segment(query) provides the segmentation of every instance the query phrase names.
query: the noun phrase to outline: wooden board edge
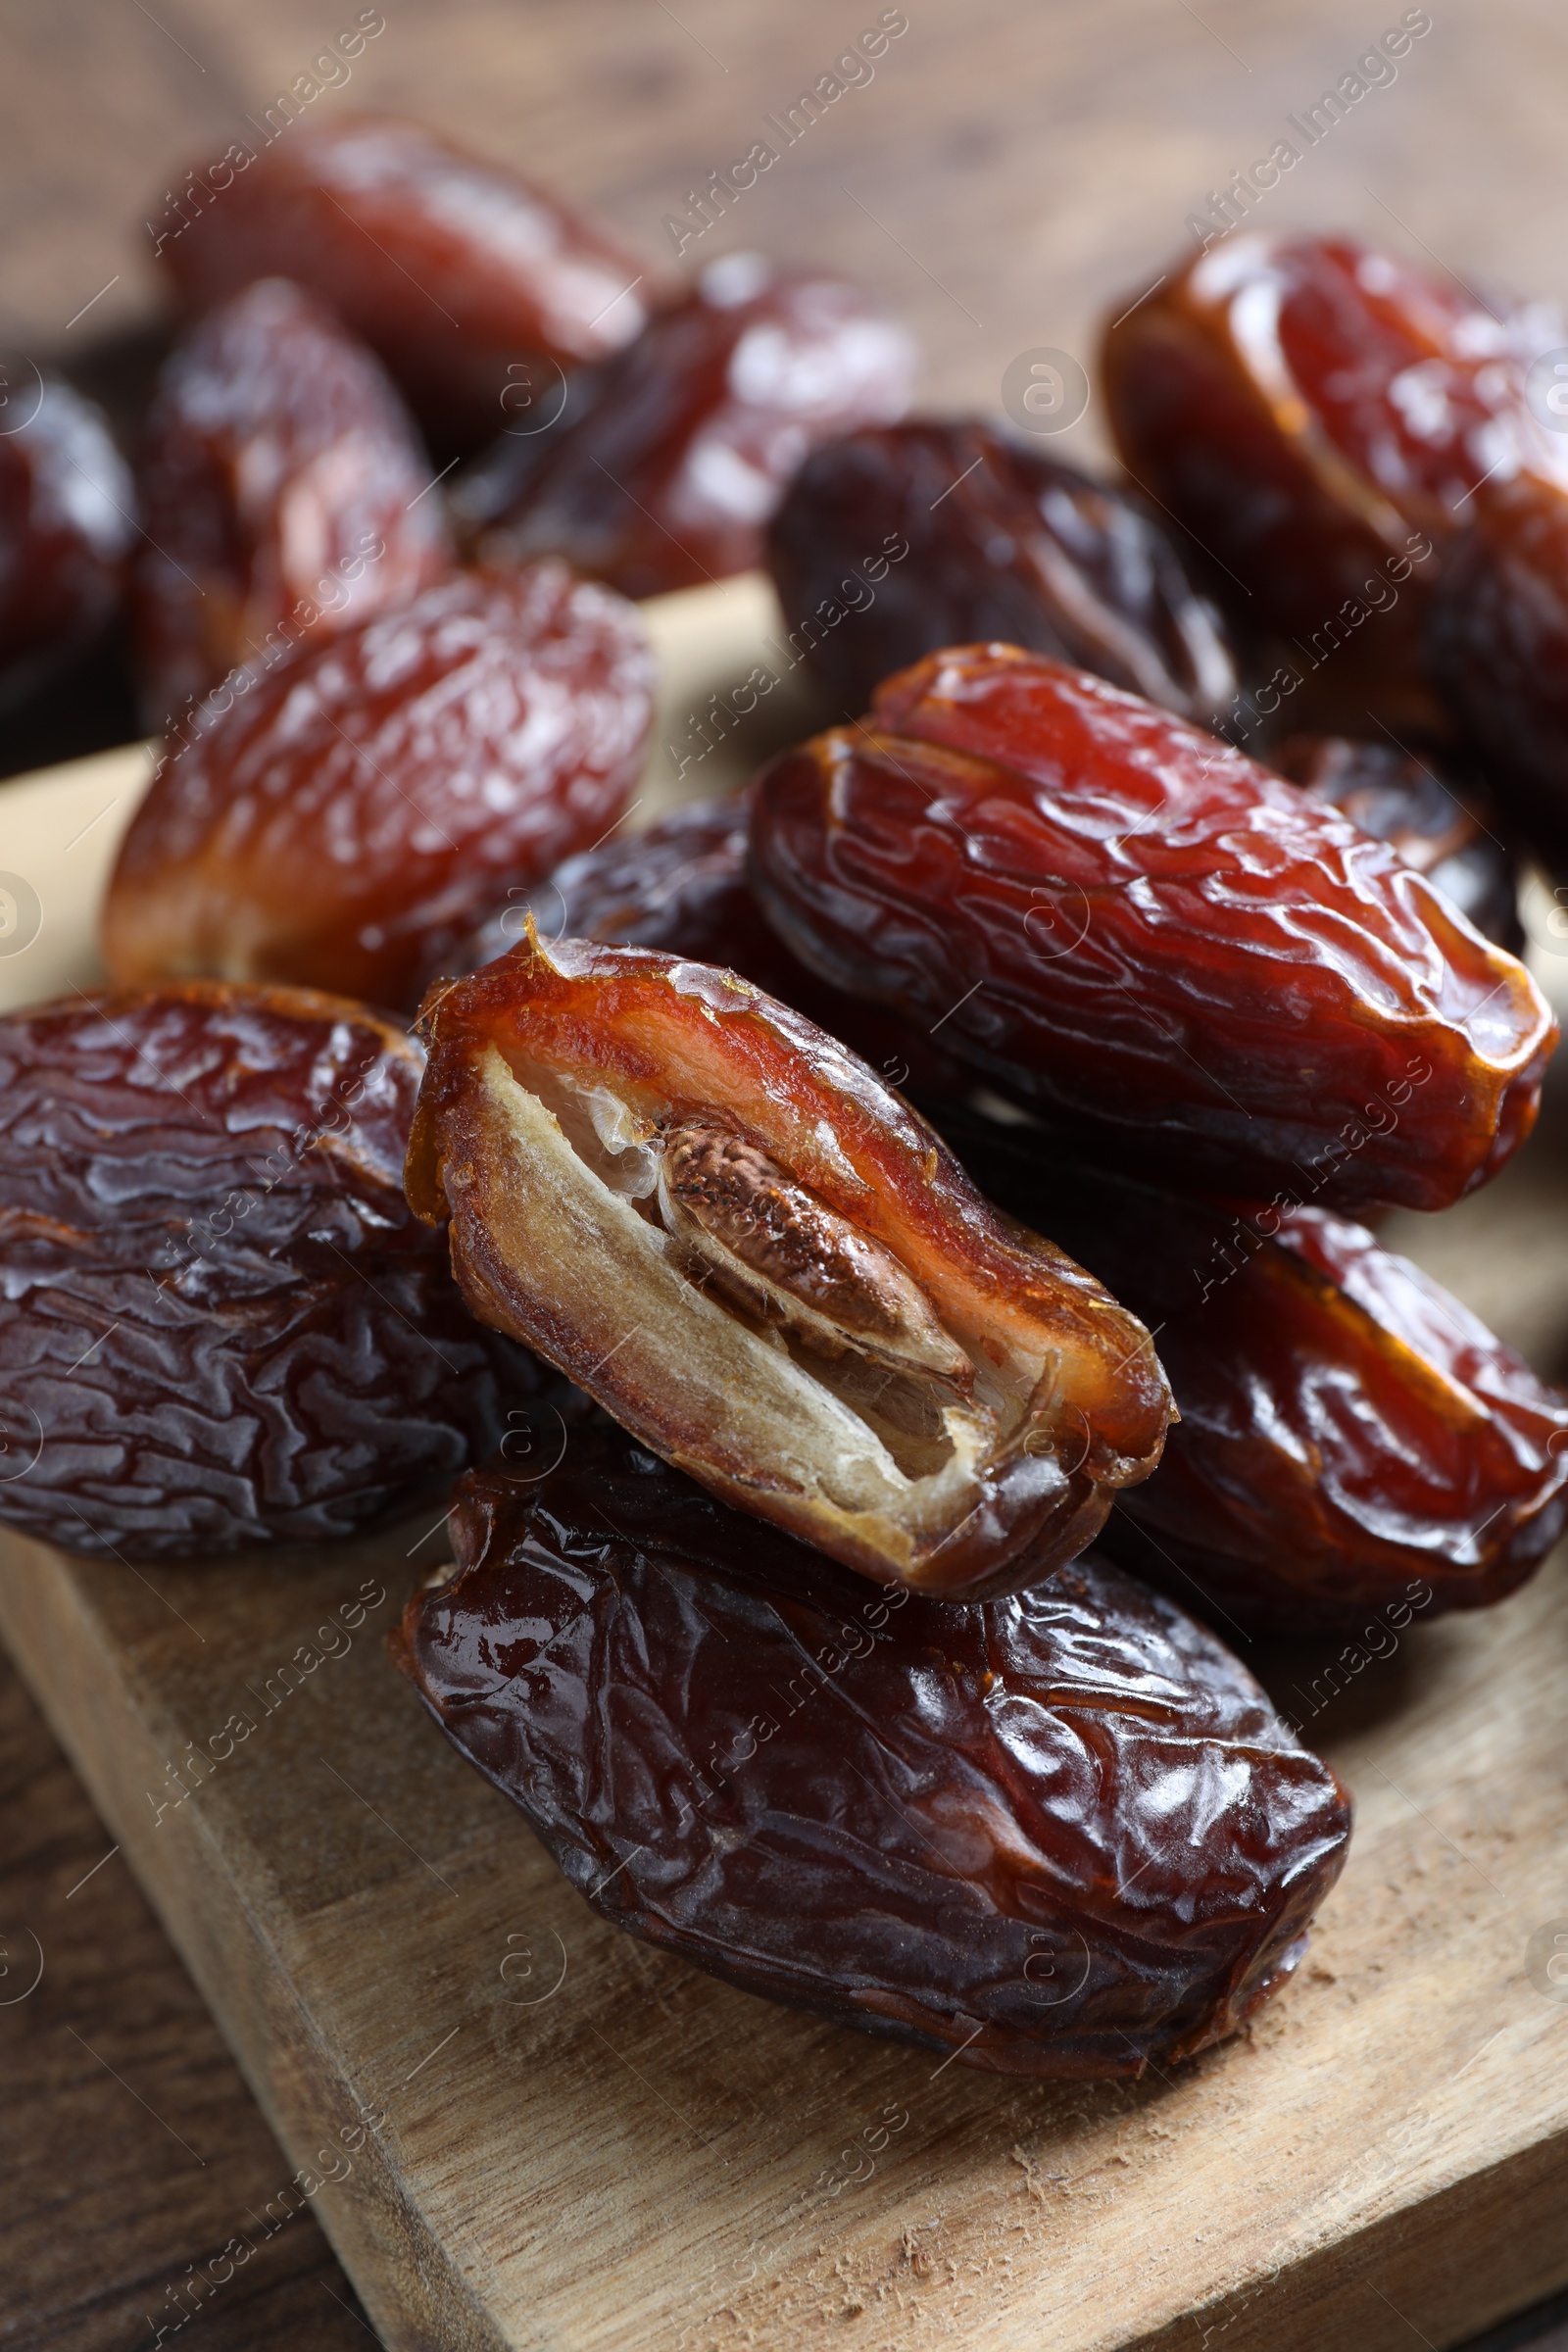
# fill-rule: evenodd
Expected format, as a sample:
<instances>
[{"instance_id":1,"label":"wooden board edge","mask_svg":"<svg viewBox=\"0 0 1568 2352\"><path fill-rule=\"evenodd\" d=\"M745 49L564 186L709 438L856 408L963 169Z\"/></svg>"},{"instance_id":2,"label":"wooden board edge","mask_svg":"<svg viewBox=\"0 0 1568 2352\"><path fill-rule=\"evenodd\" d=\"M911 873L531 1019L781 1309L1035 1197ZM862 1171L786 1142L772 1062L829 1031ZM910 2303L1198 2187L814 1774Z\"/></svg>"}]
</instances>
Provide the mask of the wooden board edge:
<instances>
[{"instance_id":1,"label":"wooden board edge","mask_svg":"<svg viewBox=\"0 0 1568 2352\"><path fill-rule=\"evenodd\" d=\"M1125 2352L1399 2352L1424 2340L1434 2352L1450 2352L1568 2285L1568 2132L1521 2149L1497 2164L1319 2247L1274 2277L1248 2283L1125 2345Z\"/></svg>"},{"instance_id":2,"label":"wooden board edge","mask_svg":"<svg viewBox=\"0 0 1568 2352\"><path fill-rule=\"evenodd\" d=\"M222 1847L197 1806L150 1827L131 1800L131 1791L159 1785L178 1740L136 1708L129 1737L137 1753L112 1744L126 1715L96 1626L78 1600L68 1572L47 1548L7 1533L0 1541L0 1637L206 2002L290 2166L310 2168L323 2134L372 2109L367 2088L348 2080L297 2001L279 1990L291 1983L266 1921L244 1897L226 1864ZM378 2130L371 2128L353 2160L352 2180L320 2187L313 2209L390 2352L514 2352L473 2298L459 2268L405 2194ZM147 1851L152 1837L165 1838L182 1853L173 1864Z\"/></svg>"}]
</instances>

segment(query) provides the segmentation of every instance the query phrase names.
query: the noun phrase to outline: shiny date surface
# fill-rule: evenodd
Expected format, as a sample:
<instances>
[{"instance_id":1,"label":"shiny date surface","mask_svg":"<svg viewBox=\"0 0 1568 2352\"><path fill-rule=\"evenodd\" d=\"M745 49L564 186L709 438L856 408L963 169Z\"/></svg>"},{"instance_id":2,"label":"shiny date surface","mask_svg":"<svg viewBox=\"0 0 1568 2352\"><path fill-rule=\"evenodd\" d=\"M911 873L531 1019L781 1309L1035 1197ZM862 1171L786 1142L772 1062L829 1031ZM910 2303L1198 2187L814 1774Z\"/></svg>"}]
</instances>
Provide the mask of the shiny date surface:
<instances>
[{"instance_id":1,"label":"shiny date surface","mask_svg":"<svg viewBox=\"0 0 1568 2352\"><path fill-rule=\"evenodd\" d=\"M883 686L866 727L834 731L773 762L759 782L752 836L754 883L774 925L826 979L941 1029L941 1044L1029 1105L1092 1127L1159 1178L1264 1197L1288 1182L1317 1204L1445 1206L1494 1173L1531 1129L1557 1025L1524 965L1481 937L1392 850L1208 735L1088 675L1004 646L938 654Z\"/></svg>"},{"instance_id":2,"label":"shiny date surface","mask_svg":"<svg viewBox=\"0 0 1568 2352\"><path fill-rule=\"evenodd\" d=\"M1136 2076L1231 2034L1287 1978L1345 1858L1349 1802L1329 1769L1298 1746L1246 1670L1191 1618L1090 1554L1037 1592L962 1608L900 1591L878 1594L790 1538L742 1518L607 1426L573 1431L559 1468L529 1487L488 1468L464 1482L453 1522L458 1566L449 1583L411 1601L396 1650L449 1738L520 1808L570 1881L608 1919L754 1992L1009 2076Z\"/></svg>"},{"instance_id":3,"label":"shiny date surface","mask_svg":"<svg viewBox=\"0 0 1568 2352\"><path fill-rule=\"evenodd\" d=\"M251 1546L341 1538L442 1492L461 1469L497 1443L511 1405L538 1392L538 1366L467 1316L434 1236L410 1213L401 1189L402 1158L423 1058L415 1044L362 1006L310 992L196 984L75 998L0 1021L0 1520L73 1551L134 1561L215 1557Z\"/></svg>"}]
</instances>

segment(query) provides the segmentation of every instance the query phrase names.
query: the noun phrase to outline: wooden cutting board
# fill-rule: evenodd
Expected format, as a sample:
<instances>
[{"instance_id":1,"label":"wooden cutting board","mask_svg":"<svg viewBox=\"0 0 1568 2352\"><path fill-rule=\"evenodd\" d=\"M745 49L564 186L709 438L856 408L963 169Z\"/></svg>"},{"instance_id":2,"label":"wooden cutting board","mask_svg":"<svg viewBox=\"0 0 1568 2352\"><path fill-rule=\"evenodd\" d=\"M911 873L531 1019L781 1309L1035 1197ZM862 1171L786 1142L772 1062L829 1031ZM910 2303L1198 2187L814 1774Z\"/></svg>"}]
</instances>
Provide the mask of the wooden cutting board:
<instances>
[{"instance_id":1,"label":"wooden cutting board","mask_svg":"<svg viewBox=\"0 0 1568 2352\"><path fill-rule=\"evenodd\" d=\"M1374 1629L1364 1643L1258 1651L1252 1663L1356 1793L1356 1838L1299 1978L1243 2040L1137 2085L1018 2085L808 2020L745 1996L607 1928L564 1886L514 1811L446 1746L383 1653L405 1594L444 1557L444 1525L430 1517L367 1544L240 1567L127 1572L0 1539L0 1630L220 2021L296 2174L259 2212L247 2208L154 2318L172 2332L197 2300L218 2298L287 2211L311 2201L389 2346L658 2352L804 2345L1124 2348L1222 2345L1228 2352L1362 2352L1449 2343L1568 2279L1568 1988L1547 1976L1554 1932L1568 1937L1563 1677L1568 1660L1568 1573L1561 1555L1514 1601L1478 1619ZM1394 1233L1548 1370L1568 1361L1568 1139L1553 1122L1494 1188L1440 1221L1396 1220ZM0 1002L91 981L93 901L148 763L134 751L0 789L0 866L32 877L44 914L36 941L0 963ZM677 774L687 720L745 673L771 619L755 580L651 607L667 683L641 822L675 795L728 782L759 746L735 741Z\"/></svg>"}]
</instances>

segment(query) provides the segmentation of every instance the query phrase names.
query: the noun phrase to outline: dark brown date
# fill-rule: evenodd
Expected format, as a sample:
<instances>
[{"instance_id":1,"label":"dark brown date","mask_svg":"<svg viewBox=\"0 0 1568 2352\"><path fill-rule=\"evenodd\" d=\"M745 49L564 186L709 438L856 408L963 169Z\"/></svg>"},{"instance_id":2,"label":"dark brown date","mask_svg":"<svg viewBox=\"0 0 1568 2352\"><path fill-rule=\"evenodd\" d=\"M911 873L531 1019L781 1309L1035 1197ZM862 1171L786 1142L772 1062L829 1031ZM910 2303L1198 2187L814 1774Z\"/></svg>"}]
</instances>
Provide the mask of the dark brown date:
<instances>
[{"instance_id":1,"label":"dark brown date","mask_svg":"<svg viewBox=\"0 0 1568 2352\"><path fill-rule=\"evenodd\" d=\"M923 1030L831 987L800 961L765 921L748 882L749 797L736 795L682 807L638 835L621 834L567 860L542 884L517 890L430 977L465 974L490 962L520 942L530 913L545 940L565 936L613 945L637 946L732 970L848 1044L888 1084L902 1091L962 1097L972 1082Z\"/></svg>"},{"instance_id":2,"label":"dark brown date","mask_svg":"<svg viewBox=\"0 0 1568 2352\"><path fill-rule=\"evenodd\" d=\"M1389 843L1403 861L1422 873L1483 933L1517 956L1524 937L1518 913L1515 858L1494 828L1502 822L1481 786L1449 779L1452 763L1421 756L1399 744L1325 736L1297 735L1275 746L1269 763L1320 803L1339 809L1363 832Z\"/></svg>"},{"instance_id":3,"label":"dark brown date","mask_svg":"<svg viewBox=\"0 0 1568 2352\"><path fill-rule=\"evenodd\" d=\"M322 124L299 123L258 155L241 141L211 178L195 173L166 211L157 251L188 303L202 308L263 277L282 273L310 287L376 350L421 417L438 436L471 444L504 427L514 387L536 378L558 385L564 369L602 359L638 334L647 317L647 270L602 232L507 169L466 154L418 122L362 116Z\"/></svg>"},{"instance_id":4,"label":"dark brown date","mask_svg":"<svg viewBox=\"0 0 1568 2352\"><path fill-rule=\"evenodd\" d=\"M409 600L451 567L446 525L416 432L380 365L318 302L282 278L255 283L204 318L167 364L149 418L139 491L146 533L134 569L134 621L150 724L155 725L262 653L333 633Z\"/></svg>"},{"instance_id":5,"label":"dark brown date","mask_svg":"<svg viewBox=\"0 0 1568 2352\"><path fill-rule=\"evenodd\" d=\"M573 1886L609 1920L751 1991L1009 2076L1133 2077L1224 2039L1287 1980L1346 1856L1350 1802L1327 1766L1298 1747L1245 1669L1199 1624L1091 1554L1017 1597L959 1608L902 1591L874 1594L804 1545L735 1514L612 1428L574 1430L559 1469L530 1487L488 1469L465 1480L452 1525L459 1567L447 1585L411 1601L394 1651L448 1736L520 1809Z\"/></svg>"},{"instance_id":6,"label":"dark brown date","mask_svg":"<svg viewBox=\"0 0 1568 2352\"><path fill-rule=\"evenodd\" d=\"M992 640L1016 644L1092 671L1199 722L1229 709L1240 684L1219 615L1195 586L1170 537L1140 501L978 423L922 420L860 431L814 451L797 474L768 533L768 562L789 628L808 644L809 666L849 717L865 711L880 681L941 646ZM886 552L902 543L905 553L891 564Z\"/></svg>"},{"instance_id":7,"label":"dark brown date","mask_svg":"<svg viewBox=\"0 0 1568 2352\"><path fill-rule=\"evenodd\" d=\"M464 1466L495 1446L510 1407L539 1393L542 1375L531 1358L468 1317L435 1239L407 1209L401 1166L423 1057L416 1044L360 1005L308 992L196 983L74 1000L0 1019L0 1520L75 1552L138 1561L215 1557L248 1546L342 1538L443 1490Z\"/></svg>"},{"instance_id":8,"label":"dark brown date","mask_svg":"<svg viewBox=\"0 0 1568 2352\"><path fill-rule=\"evenodd\" d=\"M1475 502L1473 522L1449 554L1432 612L1429 635L1433 673L1440 690L1480 752L1498 801L1536 842L1557 873L1568 872L1568 492L1556 479L1526 473L1486 485Z\"/></svg>"},{"instance_id":9,"label":"dark brown date","mask_svg":"<svg viewBox=\"0 0 1568 2352\"><path fill-rule=\"evenodd\" d=\"M200 706L186 738L162 764L125 836L102 920L106 963L122 983L190 973L321 985L396 1006L416 1002L418 978L490 908L512 881L533 881L617 821L641 760L652 710L653 658L635 612L612 593L544 563L507 575L462 574L436 584L408 605L237 672Z\"/></svg>"},{"instance_id":10,"label":"dark brown date","mask_svg":"<svg viewBox=\"0 0 1568 2352\"><path fill-rule=\"evenodd\" d=\"M1425 1613L1479 1607L1506 1597L1539 1566L1568 1517L1568 1404L1450 1295L1358 1225L1282 1200L1246 1218L1145 1185L1075 1155L1062 1140L945 1108L938 1122L972 1177L999 1205L1052 1233L1153 1329L1180 1414L1152 1478L1121 1495L1101 1541L1118 1559L1229 1629L1298 1633L1354 1625L1418 1591Z\"/></svg>"},{"instance_id":11,"label":"dark brown date","mask_svg":"<svg viewBox=\"0 0 1568 2352\"><path fill-rule=\"evenodd\" d=\"M1524 965L1482 938L1394 851L1207 734L1087 674L1002 645L939 654L884 684L867 726L836 730L773 762L759 782L752 830L753 879L770 919L826 979L941 1029L941 1044L1034 1108L1091 1126L1158 1176L1254 1198L1291 1184L1321 1204L1445 1206L1494 1174L1530 1131L1557 1025Z\"/></svg>"},{"instance_id":12,"label":"dark brown date","mask_svg":"<svg viewBox=\"0 0 1568 2352\"><path fill-rule=\"evenodd\" d=\"M10 707L48 681L99 636L121 604L126 560L135 534L135 491L100 410L58 377L44 377L29 363L11 361L1 368L0 440L0 708Z\"/></svg>"},{"instance_id":13,"label":"dark brown date","mask_svg":"<svg viewBox=\"0 0 1568 2352\"><path fill-rule=\"evenodd\" d=\"M528 439L509 439L455 499L488 559L511 561L554 553L635 598L739 572L762 562L764 529L796 469L815 443L863 423L892 419L907 405L914 352L908 337L858 288L834 278L777 273L756 257L739 253L711 265L688 298L656 316L642 336L600 372L587 413L536 455Z\"/></svg>"},{"instance_id":14,"label":"dark brown date","mask_svg":"<svg viewBox=\"0 0 1568 2352\"><path fill-rule=\"evenodd\" d=\"M970 1599L1044 1576L1093 1540L1118 1488L1152 1469L1164 1434L1169 1397L1147 1332L1046 1240L1001 1223L925 1123L834 1038L728 971L647 951L558 939L545 948L532 934L501 960L430 992L420 1022L431 1044L406 1173L410 1202L433 1223L451 1219L452 1263L474 1313L536 1348L649 1445L728 1499L802 1536L866 1576Z\"/></svg>"},{"instance_id":15,"label":"dark brown date","mask_svg":"<svg viewBox=\"0 0 1568 2352\"><path fill-rule=\"evenodd\" d=\"M1484 306L1454 279L1355 242L1287 231L1230 236L1119 316L1103 339L1104 381L1113 431L1132 475L1172 512L1211 560L1212 588L1245 627L1267 623L1348 675L1352 670L1387 707L1419 709L1427 699L1420 644L1420 614L1483 478L1505 479L1528 464L1559 465L1524 401L1524 368L1537 353L1568 339L1545 307Z\"/></svg>"}]
</instances>

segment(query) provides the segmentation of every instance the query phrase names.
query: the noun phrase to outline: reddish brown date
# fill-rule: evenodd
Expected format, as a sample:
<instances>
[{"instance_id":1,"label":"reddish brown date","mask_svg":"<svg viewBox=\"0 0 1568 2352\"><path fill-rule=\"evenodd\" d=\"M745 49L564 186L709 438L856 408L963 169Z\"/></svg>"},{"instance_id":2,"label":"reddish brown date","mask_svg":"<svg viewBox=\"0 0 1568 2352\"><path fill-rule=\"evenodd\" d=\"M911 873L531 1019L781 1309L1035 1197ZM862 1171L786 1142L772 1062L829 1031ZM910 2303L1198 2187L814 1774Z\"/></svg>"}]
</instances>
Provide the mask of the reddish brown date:
<instances>
[{"instance_id":1,"label":"reddish brown date","mask_svg":"<svg viewBox=\"0 0 1568 2352\"><path fill-rule=\"evenodd\" d=\"M529 938L497 964L431 991L422 1019L432 1053L408 1158L409 1200L432 1223L450 1217L453 1265L474 1313L540 1351L649 1445L732 1502L787 1528L870 1577L968 1598L1041 1578L1092 1541L1117 1489L1152 1469L1164 1433L1169 1397L1147 1332L1048 1241L1004 1227L928 1127L835 1039L727 971L645 951Z\"/></svg>"},{"instance_id":2,"label":"reddish brown date","mask_svg":"<svg viewBox=\"0 0 1568 2352\"><path fill-rule=\"evenodd\" d=\"M1524 399L1524 369L1535 354L1568 338L1544 308L1485 307L1453 279L1354 242L1283 233L1233 236L1182 270L1106 330L1102 367L1112 427L1131 473L1170 510L1213 560L1213 589L1253 625L1265 621L1342 670L1364 670L1384 699L1420 693L1419 612L1483 477L1505 478L1527 462L1556 463Z\"/></svg>"},{"instance_id":3,"label":"reddish brown date","mask_svg":"<svg viewBox=\"0 0 1568 2352\"><path fill-rule=\"evenodd\" d=\"M894 419L907 404L914 353L907 335L857 287L836 279L776 273L752 255L732 255L711 266L687 299L657 315L643 335L602 371L586 414L537 454L527 439L508 439L460 495L457 502L488 557L512 561L552 553L636 598L749 569L762 561L764 529L797 467L816 443L866 422Z\"/></svg>"},{"instance_id":4,"label":"reddish brown date","mask_svg":"<svg viewBox=\"0 0 1568 2352\"><path fill-rule=\"evenodd\" d=\"M1434 605L1429 634L1434 677L1450 708L1482 754L1496 795L1559 872L1568 870L1568 489L1538 471L1487 484L1476 500L1472 524L1450 552Z\"/></svg>"},{"instance_id":5,"label":"reddish brown date","mask_svg":"<svg viewBox=\"0 0 1568 2352\"><path fill-rule=\"evenodd\" d=\"M943 1109L939 1123L975 1181L1004 1208L1049 1230L1153 1329L1179 1412L1155 1473L1120 1497L1102 1541L1120 1560L1228 1629L1303 1633L1365 1623L1367 1615L1411 1598L1427 1614L1493 1604L1524 1583L1556 1540L1568 1515L1568 1404L1450 1295L1357 1225L1281 1200L1246 1219L1138 1182L1075 1156L1059 1138L998 1127L972 1113Z\"/></svg>"},{"instance_id":6,"label":"reddish brown date","mask_svg":"<svg viewBox=\"0 0 1568 2352\"><path fill-rule=\"evenodd\" d=\"M1133 2077L1224 2039L1288 1979L1347 1852L1350 1802L1327 1766L1298 1747L1248 1673L1199 1624L1091 1554L1023 1595L968 1608L866 1588L795 1541L739 1516L610 1428L576 1431L557 1471L530 1487L487 1469L465 1481L453 1522L458 1566L448 1585L410 1602L395 1652L451 1740L517 1805L569 1880L607 1919L751 1991L1009 2076Z\"/></svg>"},{"instance_id":7,"label":"reddish brown date","mask_svg":"<svg viewBox=\"0 0 1568 2352\"><path fill-rule=\"evenodd\" d=\"M1444 1206L1494 1174L1531 1129L1556 1024L1525 967L1484 939L1392 850L1210 736L1088 675L1004 646L936 655L880 689L869 727L834 731L776 760L760 781L753 822L753 878L771 920L826 979L941 1028L941 1043L1031 1106L1091 1125L1159 1176L1253 1196L1290 1184L1320 1204Z\"/></svg>"},{"instance_id":8,"label":"reddish brown date","mask_svg":"<svg viewBox=\"0 0 1568 2352\"><path fill-rule=\"evenodd\" d=\"M646 319L647 272L605 234L507 169L466 154L418 122L363 116L330 123L290 125L288 137L240 162L218 186L197 173L165 214L158 250L187 303L204 307L264 276L287 274L322 297L376 350L424 421L439 435L472 442L504 426L510 386L536 372L559 383L562 369L601 360L637 334Z\"/></svg>"},{"instance_id":9,"label":"reddish brown date","mask_svg":"<svg viewBox=\"0 0 1568 2352\"><path fill-rule=\"evenodd\" d=\"M808 644L810 667L849 716L862 713L881 680L937 648L991 639L1013 643L1088 669L1200 722L1229 709L1240 683L1218 613L1197 590L1169 535L1138 501L976 422L919 421L860 431L815 451L798 473L769 531L768 560L788 627ZM884 551L906 550L895 564Z\"/></svg>"},{"instance_id":10,"label":"reddish brown date","mask_svg":"<svg viewBox=\"0 0 1568 2352\"><path fill-rule=\"evenodd\" d=\"M186 973L297 981L398 1005L416 999L418 977L517 880L532 881L617 820L640 762L652 710L653 659L635 612L612 593L544 564L508 575L462 574L435 585L406 607L237 673L200 707L188 738L164 761L125 837L106 900L102 938L110 971L124 983Z\"/></svg>"},{"instance_id":11,"label":"reddish brown date","mask_svg":"<svg viewBox=\"0 0 1568 2352\"><path fill-rule=\"evenodd\" d=\"M961 1098L972 1082L923 1030L827 985L803 963L764 920L748 882L749 798L737 795L681 807L639 835L621 834L566 861L543 883L514 893L430 978L471 972L514 948L524 935L530 913L546 941L562 936L645 948L732 970L848 1044L886 1083L900 1090Z\"/></svg>"},{"instance_id":12,"label":"reddish brown date","mask_svg":"<svg viewBox=\"0 0 1568 2352\"><path fill-rule=\"evenodd\" d=\"M150 723L156 724L252 659L343 628L406 602L451 567L447 529L418 438L379 364L314 299L284 279L256 282L204 318L168 363L150 416L139 490L146 534L134 566L134 619Z\"/></svg>"},{"instance_id":13,"label":"reddish brown date","mask_svg":"<svg viewBox=\"0 0 1568 2352\"><path fill-rule=\"evenodd\" d=\"M433 1236L407 1209L401 1164L423 1058L416 1045L359 1005L309 992L195 983L74 1000L0 1019L0 1519L69 1550L134 1561L215 1557L248 1546L342 1538L434 1494L498 1440L510 1409L541 1389L538 1365L467 1315Z\"/></svg>"},{"instance_id":14,"label":"reddish brown date","mask_svg":"<svg viewBox=\"0 0 1568 2352\"><path fill-rule=\"evenodd\" d=\"M1484 934L1516 955L1523 946L1523 932L1518 916L1515 860L1495 829L1503 822L1481 788L1470 781L1446 781L1452 768L1396 744L1336 737L1297 735L1272 749L1269 763L1320 803L1339 809L1363 832L1389 843L1403 861L1422 873Z\"/></svg>"},{"instance_id":15,"label":"reddish brown date","mask_svg":"<svg viewBox=\"0 0 1568 2352\"><path fill-rule=\"evenodd\" d=\"M7 362L0 374L0 708L11 706L47 682L99 636L121 604L126 560L135 534L133 482L98 409L60 378L43 376L26 362Z\"/></svg>"}]
</instances>

